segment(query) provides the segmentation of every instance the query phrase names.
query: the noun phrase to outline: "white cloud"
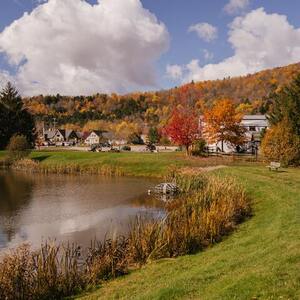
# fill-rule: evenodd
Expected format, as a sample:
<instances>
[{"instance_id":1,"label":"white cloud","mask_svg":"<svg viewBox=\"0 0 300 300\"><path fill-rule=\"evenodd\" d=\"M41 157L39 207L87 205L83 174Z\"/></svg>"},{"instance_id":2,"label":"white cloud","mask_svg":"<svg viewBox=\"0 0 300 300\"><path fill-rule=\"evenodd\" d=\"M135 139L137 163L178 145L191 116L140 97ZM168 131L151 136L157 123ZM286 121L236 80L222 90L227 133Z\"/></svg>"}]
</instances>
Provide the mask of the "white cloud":
<instances>
[{"instance_id":1,"label":"white cloud","mask_svg":"<svg viewBox=\"0 0 300 300\"><path fill-rule=\"evenodd\" d=\"M209 80L220 79L230 76L240 76L266 69L289 64L299 62L300 58L300 28L294 28L288 21L286 16L277 14L267 14L262 7L242 17L238 17L230 24L229 41L234 51L233 55L216 64L208 64L201 67L199 60L193 60L187 65L181 67L186 71L183 76L183 81L188 82L192 80Z\"/></svg>"},{"instance_id":2,"label":"white cloud","mask_svg":"<svg viewBox=\"0 0 300 300\"><path fill-rule=\"evenodd\" d=\"M183 70L181 66L177 65L167 65L166 72L167 77L174 80L181 79L183 74Z\"/></svg>"},{"instance_id":3,"label":"white cloud","mask_svg":"<svg viewBox=\"0 0 300 300\"><path fill-rule=\"evenodd\" d=\"M156 73L154 68L155 62L168 47L169 43L169 35L165 26L157 20L155 16L143 7L140 0L99 0L97 4L92 5L82 0L49 0L48 2L35 8L30 14L25 13L21 18L15 21L0 34L0 51L8 56L10 64L17 66L18 70L16 77L17 83L23 94L58 93L71 95L80 94L90 94L96 92L124 92L134 89L156 85Z\"/></svg>"},{"instance_id":4,"label":"white cloud","mask_svg":"<svg viewBox=\"0 0 300 300\"><path fill-rule=\"evenodd\" d=\"M200 23L192 25L191 25L188 30L188 32L196 32L199 38L205 40L203 41L209 42L217 38L218 34L218 29L212 25L208 23Z\"/></svg>"},{"instance_id":5,"label":"white cloud","mask_svg":"<svg viewBox=\"0 0 300 300\"><path fill-rule=\"evenodd\" d=\"M0 69L0 89L4 87L6 84L6 83L10 81L10 82L14 83L14 78L11 76L10 75L7 71L1 71Z\"/></svg>"},{"instance_id":6,"label":"white cloud","mask_svg":"<svg viewBox=\"0 0 300 300\"><path fill-rule=\"evenodd\" d=\"M237 14L244 11L249 5L250 4L250 0L230 0L226 5L224 8L224 11L229 14L232 15Z\"/></svg>"},{"instance_id":7,"label":"white cloud","mask_svg":"<svg viewBox=\"0 0 300 300\"><path fill-rule=\"evenodd\" d=\"M205 60L212 60L214 58L214 54L208 50L206 49L204 49L203 52Z\"/></svg>"}]
</instances>

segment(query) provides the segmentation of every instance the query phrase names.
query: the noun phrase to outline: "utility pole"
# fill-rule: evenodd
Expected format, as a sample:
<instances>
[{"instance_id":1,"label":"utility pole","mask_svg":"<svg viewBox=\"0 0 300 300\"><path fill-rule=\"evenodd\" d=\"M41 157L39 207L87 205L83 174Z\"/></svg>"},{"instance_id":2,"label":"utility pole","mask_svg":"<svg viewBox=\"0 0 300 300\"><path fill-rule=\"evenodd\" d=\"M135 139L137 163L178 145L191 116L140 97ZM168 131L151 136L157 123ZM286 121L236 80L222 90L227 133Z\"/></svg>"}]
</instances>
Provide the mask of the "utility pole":
<instances>
[{"instance_id":1,"label":"utility pole","mask_svg":"<svg viewBox=\"0 0 300 300\"><path fill-rule=\"evenodd\" d=\"M56 123L56 118L53 118L53 120L54 132L56 130L56 126L57 122Z\"/></svg>"}]
</instances>

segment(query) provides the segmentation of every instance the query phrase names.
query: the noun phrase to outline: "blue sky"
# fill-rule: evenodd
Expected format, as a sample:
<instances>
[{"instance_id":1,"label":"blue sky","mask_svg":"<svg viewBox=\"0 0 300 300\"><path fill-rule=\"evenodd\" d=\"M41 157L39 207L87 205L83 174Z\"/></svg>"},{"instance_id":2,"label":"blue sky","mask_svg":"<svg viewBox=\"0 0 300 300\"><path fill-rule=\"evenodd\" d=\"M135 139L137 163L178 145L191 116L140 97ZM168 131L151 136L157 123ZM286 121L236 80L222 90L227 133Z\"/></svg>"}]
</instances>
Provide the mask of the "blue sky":
<instances>
[{"instance_id":1,"label":"blue sky","mask_svg":"<svg viewBox=\"0 0 300 300\"><path fill-rule=\"evenodd\" d=\"M132 81L127 84L132 86L128 89L168 88L190 80L215 79L215 77L221 77L227 74L232 76L258 70L263 68L276 66L276 59L279 65L295 62L300 51L300 37L298 42L300 23L299 13L300 9L300 1L294 0L267 0L263 1L255 0L211 0L207 1L193 0L141 0L143 7L151 12L158 20L164 24L168 33L169 41L166 51L164 44L159 48L151 61L156 68L157 76L155 86L148 84L146 78L142 84ZM273 54L263 53L273 50L257 49L262 53L259 57L266 57L253 68L253 64L257 63L257 57L251 57L252 50L244 55L241 50L237 51L236 49L247 49L247 40L243 41L244 45L239 44L239 35L241 31L245 32L250 31L256 36L259 30L264 31L264 25L272 27L274 21L275 32L278 20L278 28L282 28L285 23L292 27L282 32L283 35L292 36L290 40L278 40L278 49L283 42L288 47L287 52L292 47L293 52L288 59L277 59ZM31 12L40 5L37 0L0 0L0 32L6 27L23 16L24 12ZM9 63L8 59L16 54L7 40L11 37L7 36L2 40L0 35L0 71L14 78L18 75L20 66L30 60L26 53L21 53L24 57L24 61L15 64ZM196 31L188 32L189 26L206 22L217 29L217 38L208 41L198 36ZM243 24L236 25L234 30L235 42L228 42L229 26L236 18L242 18L246 20ZM118 77L119 84L111 84L106 81L104 85L109 92L112 88L124 93L126 83ZM223 8L231 1L244 2L245 6L230 13ZM176 65L181 71L180 76L171 76L166 73L167 65L172 66ZM39 74L34 80L34 62L24 74L32 74L31 83L39 81ZM21 90L34 94L35 90L27 87L23 79L15 79L20 82ZM257 12L260 26L252 25L246 25L252 20L256 20L255 11L259 8L264 8L263 12ZM277 48L277 43L273 32L269 31L266 35L270 38L270 42ZM217 65L230 57L234 57L232 66L228 63L224 66ZM252 61L248 66L240 66L240 59ZM271 18L272 14L286 16L286 22L278 17ZM90 87L83 89L83 93L92 92L94 88ZM142 69L140 77L150 78L152 74L143 74ZM207 68L201 69L210 64L215 64L212 71ZM66 89L58 87L58 92L70 92ZM18 47L27 47L28 37L23 44ZM101 79L96 89L102 90ZM88 0L89 3L99 5L95 0ZM188 66L193 60L198 60L193 64L194 68ZM163 41L154 40L152 44L163 43ZM44 92L51 92L54 90L47 87ZM245 17L253 12L252 19ZM149 66L149 60L147 62L140 67ZM1 41L7 42L1 49ZM114 76L110 73L110 80L114 81ZM43 92L43 88L38 88L37 92ZM47 30L44 38L49 39ZM205 51L209 57L205 59ZM128 55L127 59L135 59ZM10 35L16 34L13 30ZM162 35L162 39L167 35Z\"/></svg>"}]
</instances>

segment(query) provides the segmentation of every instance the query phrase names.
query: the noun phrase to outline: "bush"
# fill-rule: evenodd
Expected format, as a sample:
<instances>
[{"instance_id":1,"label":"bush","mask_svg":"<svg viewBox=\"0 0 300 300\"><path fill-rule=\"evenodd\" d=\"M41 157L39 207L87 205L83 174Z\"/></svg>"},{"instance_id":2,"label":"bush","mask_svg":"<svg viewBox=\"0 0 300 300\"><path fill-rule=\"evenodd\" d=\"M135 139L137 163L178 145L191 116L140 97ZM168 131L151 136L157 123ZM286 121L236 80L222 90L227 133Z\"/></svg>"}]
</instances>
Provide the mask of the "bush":
<instances>
[{"instance_id":1,"label":"bush","mask_svg":"<svg viewBox=\"0 0 300 300\"><path fill-rule=\"evenodd\" d=\"M13 160L18 160L22 159L26 157L30 154L30 146L25 136L21 135L15 135L12 137L11 138L7 147L9 158Z\"/></svg>"},{"instance_id":2,"label":"bush","mask_svg":"<svg viewBox=\"0 0 300 300\"><path fill-rule=\"evenodd\" d=\"M196 140L193 144L193 148L191 152L192 156L204 156L205 154L206 141L203 139L198 139L200 140Z\"/></svg>"},{"instance_id":3,"label":"bush","mask_svg":"<svg viewBox=\"0 0 300 300\"><path fill-rule=\"evenodd\" d=\"M39 170L39 162L31 159L25 158L22 159L14 161L13 162L11 165L11 168L16 170L20 170L28 172L35 172Z\"/></svg>"},{"instance_id":4,"label":"bush","mask_svg":"<svg viewBox=\"0 0 300 300\"><path fill-rule=\"evenodd\" d=\"M197 151L202 152L202 154L205 150L206 145L206 141L203 139L199 139L195 141L193 145L194 150Z\"/></svg>"},{"instance_id":5,"label":"bush","mask_svg":"<svg viewBox=\"0 0 300 300\"><path fill-rule=\"evenodd\" d=\"M261 149L264 156L265 155L268 160L281 162L284 165L299 164L300 160L300 140L298 136L294 133L288 121L282 121L267 131L262 141Z\"/></svg>"}]
</instances>

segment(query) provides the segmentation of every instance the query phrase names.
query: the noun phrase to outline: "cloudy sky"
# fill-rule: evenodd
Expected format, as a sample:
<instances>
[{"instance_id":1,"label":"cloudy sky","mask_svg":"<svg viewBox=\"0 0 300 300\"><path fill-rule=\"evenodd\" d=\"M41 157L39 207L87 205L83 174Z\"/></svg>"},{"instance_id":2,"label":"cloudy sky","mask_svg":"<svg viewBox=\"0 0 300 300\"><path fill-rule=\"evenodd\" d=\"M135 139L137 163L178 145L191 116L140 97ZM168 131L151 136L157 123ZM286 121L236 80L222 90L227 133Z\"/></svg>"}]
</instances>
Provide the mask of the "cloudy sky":
<instances>
[{"instance_id":1,"label":"cloudy sky","mask_svg":"<svg viewBox=\"0 0 300 300\"><path fill-rule=\"evenodd\" d=\"M229 76L238 76L277 66L281 66L300 61L300 1L294 0L124 0L0 0L0 86L9 80L15 83L23 95L50 94L65 94L70 95L117 92L124 93L131 91L167 88L186 82L222 78Z\"/></svg>"}]
</instances>

